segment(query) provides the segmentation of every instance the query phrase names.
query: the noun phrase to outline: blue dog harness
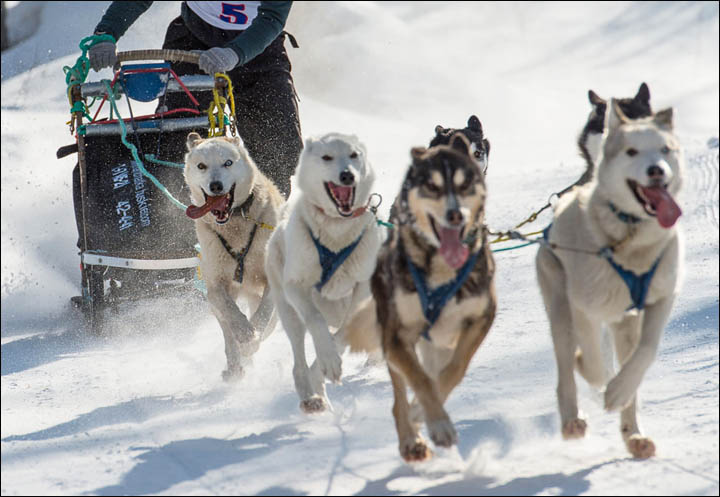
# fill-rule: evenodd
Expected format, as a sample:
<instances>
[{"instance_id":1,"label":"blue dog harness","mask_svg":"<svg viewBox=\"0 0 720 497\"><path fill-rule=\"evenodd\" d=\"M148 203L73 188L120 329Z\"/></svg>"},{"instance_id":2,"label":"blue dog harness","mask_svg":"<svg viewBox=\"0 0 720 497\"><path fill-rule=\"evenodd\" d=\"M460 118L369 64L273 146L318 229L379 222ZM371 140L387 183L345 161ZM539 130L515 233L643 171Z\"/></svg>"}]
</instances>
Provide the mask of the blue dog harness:
<instances>
[{"instance_id":1,"label":"blue dog harness","mask_svg":"<svg viewBox=\"0 0 720 497\"><path fill-rule=\"evenodd\" d=\"M474 267L480 252L480 250L472 255L459 271L455 279L431 291L429 290L424 272L413 264L409 256L405 256L407 264L419 297L423 313L427 323L422 333L423 337L430 341L429 329L434 325L448 301L452 299L468 278Z\"/></svg>"},{"instance_id":2,"label":"blue dog harness","mask_svg":"<svg viewBox=\"0 0 720 497\"><path fill-rule=\"evenodd\" d=\"M365 232L364 230L354 242L337 252L332 251L320 243L319 239L314 237L311 230L310 235L314 242L318 252L319 260L322 270L321 280L314 286L319 292L325 284L326 284L336 271L351 254L357 246L362 238Z\"/></svg>"},{"instance_id":3,"label":"blue dog harness","mask_svg":"<svg viewBox=\"0 0 720 497\"><path fill-rule=\"evenodd\" d=\"M612 257L612 249L609 247L605 247L597 254L601 257L605 258L621 278L628 288L632 304L628 307L628 311L634 309L643 310L651 282L660 261L661 257L658 258L649 271L641 275L638 275L632 271L625 269L614 261ZM549 243L549 233L552 223L548 227L543 230L543 239ZM619 211L616 211L611 203L611 208L617 215ZM625 221L633 223L637 221Z\"/></svg>"}]
</instances>

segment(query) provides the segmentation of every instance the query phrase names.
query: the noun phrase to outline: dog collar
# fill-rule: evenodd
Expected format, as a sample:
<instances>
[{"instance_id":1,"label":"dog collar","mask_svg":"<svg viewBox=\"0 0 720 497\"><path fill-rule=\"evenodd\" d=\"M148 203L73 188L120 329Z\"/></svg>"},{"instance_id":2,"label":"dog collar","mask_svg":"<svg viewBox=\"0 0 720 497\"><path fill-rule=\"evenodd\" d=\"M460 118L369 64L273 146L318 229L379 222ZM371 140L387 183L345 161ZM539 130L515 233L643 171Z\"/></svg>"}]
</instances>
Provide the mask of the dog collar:
<instances>
[{"instance_id":1,"label":"dog collar","mask_svg":"<svg viewBox=\"0 0 720 497\"><path fill-rule=\"evenodd\" d=\"M245 215L248 211L254 200L254 192L251 192L247 199L239 206L232 209L232 213L239 212L244 217L246 216Z\"/></svg>"},{"instance_id":2,"label":"dog collar","mask_svg":"<svg viewBox=\"0 0 720 497\"><path fill-rule=\"evenodd\" d=\"M611 211L622 221L627 224L636 224L644 220L636 216L619 210L612 202L608 202L608 205Z\"/></svg>"}]
</instances>

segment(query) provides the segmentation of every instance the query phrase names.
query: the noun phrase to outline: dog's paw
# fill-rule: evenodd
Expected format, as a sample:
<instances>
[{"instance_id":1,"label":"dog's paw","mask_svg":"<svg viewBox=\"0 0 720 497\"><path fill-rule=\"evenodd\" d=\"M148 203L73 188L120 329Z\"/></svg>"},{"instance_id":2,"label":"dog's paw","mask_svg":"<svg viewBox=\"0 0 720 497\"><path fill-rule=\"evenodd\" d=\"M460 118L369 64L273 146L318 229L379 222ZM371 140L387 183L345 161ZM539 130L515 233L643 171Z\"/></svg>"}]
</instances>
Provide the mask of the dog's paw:
<instances>
[{"instance_id":1,"label":"dog's paw","mask_svg":"<svg viewBox=\"0 0 720 497\"><path fill-rule=\"evenodd\" d=\"M400 453L404 460L409 463L425 461L429 459L433 456L433 452L422 437L418 436L417 438L408 440L400 443Z\"/></svg>"},{"instance_id":2,"label":"dog's paw","mask_svg":"<svg viewBox=\"0 0 720 497\"><path fill-rule=\"evenodd\" d=\"M651 439L638 434L637 435L630 436L626 442L627 449L635 458L646 459L655 456L655 444Z\"/></svg>"},{"instance_id":3,"label":"dog's paw","mask_svg":"<svg viewBox=\"0 0 720 497\"><path fill-rule=\"evenodd\" d=\"M255 354L259 349L261 341L257 336L253 336L250 340L245 342L238 345L238 353L241 357L246 358L251 356Z\"/></svg>"},{"instance_id":4,"label":"dog's paw","mask_svg":"<svg viewBox=\"0 0 720 497\"><path fill-rule=\"evenodd\" d=\"M583 438L585 435L587 424L585 420L579 418L575 418L566 422L562 428L562 435L565 440L569 440L574 439Z\"/></svg>"},{"instance_id":5,"label":"dog's paw","mask_svg":"<svg viewBox=\"0 0 720 497\"><path fill-rule=\"evenodd\" d=\"M328 406L324 398L319 396L312 396L311 398L300 401L300 408L304 413L311 414L323 412L327 409Z\"/></svg>"},{"instance_id":6,"label":"dog's paw","mask_svg":"<svg viewBox=\"0 0 720 497\"><path fill-rule=\"evenodd\" d=\"M441 419L433 421L427 423L428 431L433 442L438 446L445 447L449 447L457 443L457 434L452 422L448 419Z\"/></svg>"},{"instance_id":7,"label":"dog's paw","mask_svg":"<svg viewBox=\"0 0 720 497\"><path fill-rule=\"evenodd\" d=\"M609 411L614 411L623 409L629 405L632 401L636 392L636 387L633 385L622 376L618 375L610 381L605 390L604 399L605 409Z\"/></svg>"},{"instance_id":8,"label":"dog's paw","mask_svg":"<svg viewBox=\"0 0 720 497\"><path fill-rule=\"evenodd\" d=\"M229 367L222 371L221 376L224 382L236 382L240 380L244 377L245 373L244 369L241 366L237 365L235 366Z\"/></svg>"},{"instance_id":9,"label":"dog's paw","mask_svg":"<svg viewBox=\"0 0 720 497\"><path fill-rule=\"evenodd\" d=\"M342 374L342 360L335 347L334 343L331 338L327 343L320 347L316 347L318 365L324 376L329 380L335 383L340 383L340 379Z\"/></svg>"}]
</instances>

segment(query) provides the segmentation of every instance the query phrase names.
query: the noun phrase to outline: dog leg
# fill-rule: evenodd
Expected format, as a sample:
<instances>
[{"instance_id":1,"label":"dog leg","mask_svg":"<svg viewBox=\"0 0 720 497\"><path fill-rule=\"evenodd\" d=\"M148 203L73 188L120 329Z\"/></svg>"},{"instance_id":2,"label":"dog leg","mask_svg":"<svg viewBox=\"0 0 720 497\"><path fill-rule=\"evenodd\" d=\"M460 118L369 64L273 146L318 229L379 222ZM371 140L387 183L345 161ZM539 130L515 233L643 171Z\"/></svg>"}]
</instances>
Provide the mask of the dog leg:
<instances>
[{"instance_id":1,"label":"dog leg","mask_svg":"<svg viewBox=\"0 0 720 497\"><path fill-rule=\"evenodd\" d=\"M463 330L451 358L440 372L438 376L438 391L441 401L444 403L451 392L460 382L465 375L470 361L481 344L487 335L494 319L495 307L493 306L487 313L475 319L468 329Z\"/></svg>"},{"instance_id":2,"label":"dog leg","mask_svg":"<svg viewBox=\"0 0 720 497\"><path fill-rule=\"evenodd\" d=\"M636 418L637 393L632 399L629 405L621 411L621 433L629 451L635 458L645 458L652 457L655 453L655 446L651 439L642 436ZM615 339L615 345L618 359L621 365L625 364L637 346L640 338L641 314L627 315L622 322L611 326Z\"/></svg>"},{"instance_id":3,"label":"dog leg","mask_svg":"<svg viewBox=\"0 0 720 497\"><path fill-rule=\"evenodd\" d=\"M674 299L674 295L670 295L651 305L646 306L642 322L640 338L637 346L615 377L610 381L605 392L605 409L610 410L615 410L627 407L633 399L645 373L654 360L664 327L670 314Z\"/></svg>"},{"instance_id":4,"label":"dog leg","mask_svg":"<svg viewBox=\"0 0 720 497\"><path fill-rule=\"evenodd\" d=\"M600 323L586 315L586 313L574 306L571 308L575 339L579 347L575 352L575 366L577 370L589 384L596 388L600 388L604 386L607 380L606 373L607 371L605 358L603 352L602 328Z\"/></svg>"},{"instance_id":5,"label":"dog leg","mask_svg":"<svg viewBox=\"0 0 720 497\"><path fill-rule=\"evenodd\" d=\"M212 310L218 321L223 332L227 365L227 369L222 372L224 380L236 379L242 376L243 370L241 362L243 357L248 357L255 353L259 347L253 327L224 288L216 285L212 286L208 285L208 291L207 298Z\"/></svg>"},{"instance_id":6,"label":"dog leg","mask_svg":"<svg viewBox=\"0 0 720 497\"><path fill-rule=\"evenodd\" d=\"M456 443L457 435L453 425L440 400L434 379L427 375L416 357L415 352L399 340L387 340L385 345L387 361L397 372L401 373L415 393L425 413L426 422L431 438L436 445L448 447Z\"/></svg>"},{"instance_id":7,"label":"dog leg","mask_svg":"<svg viewBox=\"0 0 720 497\"><path fill-rule=\"evenodd\" d=\"M342 362L337 350L333 337L324 318L312 302L310 290L306 290L291 282L285 282L285 292L289 302L304 322L313 339L320 368L326 378L336 383L340 381L342 369Z\"/></svg>"},{"instance_id":8,"label":"dog leg","mask_svg":"<svg viewBox=\"0 0 720 497\"><path fill-rule=\"evenodd\" d=\"M402 374L396 372L390 363L388 363L388 369L392 383L394 398L393 411L399 442L399 451L404 460L408 462L424 461L432 457L432 451L423 438L419 433L418 427L411 423L409 417L409 408L406 393L406 384Z\"/></svg>"},{"instance_id":9,"label":"dog leg","mask_svg":"<svg viewBox=\"0 0 720 497\"><path fill-rule=\"evenodd\" d=\"M265 340L274 330L277 320L277 313L275 313L274 305L271 296L270 286L266 285L264 289L262 297L257 307L250 320L250 322L254 328L259 331L261 341Z\"/></svg>"},{"instance_id":10,"label":"dog leg","mask_svg":"<svg viewBox=\"0 0 720 497\"><path fill-rule=\"evenodd\" d=\"M562 266L555 256L547 249L541 247L538 251L536 260L537 276L550 324L558 372L557 394L563 438L568 439L580 438L584 437L586 429L586 421L578 417L577 392L574 375L574 367L576 344L572 329L572 320L570 306L565 291L565 276Z\"/></svg>"},{"instance_id":11,"label":"dog leg","mask_svg":"<svg viewBox=\"0 0 720 497\"><path fill-rule=\"evenodd\" d=\"M322 412L326 407L323 396L318 396L311 380L311 371L307 364L305 349L305 329L301 320L293 307L281 296L275 298L276 308L286 333L290 341L294 357L293 375L296 391L300 399L300 409L307 413Z\"/></svg>"}]
</instances>

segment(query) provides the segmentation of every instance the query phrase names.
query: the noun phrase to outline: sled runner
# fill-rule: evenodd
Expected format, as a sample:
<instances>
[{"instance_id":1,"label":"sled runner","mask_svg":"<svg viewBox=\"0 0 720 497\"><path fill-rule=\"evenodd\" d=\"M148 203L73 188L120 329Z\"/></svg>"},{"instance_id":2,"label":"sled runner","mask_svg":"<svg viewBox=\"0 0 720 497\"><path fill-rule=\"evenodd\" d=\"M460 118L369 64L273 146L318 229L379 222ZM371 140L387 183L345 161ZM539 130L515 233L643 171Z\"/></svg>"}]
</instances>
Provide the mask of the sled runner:
<instances>
[{"instance_id":1,"label":"sled runner","mask_svg":"<svg viewBox=\"0 0 720 497\"><path fill-rule=\"evenodd\" d=\"M182 175L186 136L191 132L213 135L224 135L229 125L234 135L234 104L230 116L225 116L224 107L228 100L232 103L232 90L228 78L200 75L177 76L167 61L197 63L198 54L173 50L146 50L118 53L118 60L123 63L115 72L113 81L84 82L89 67L85 53L97 37L80 42L83 53L75 67L66 69L72 117L69 125L78 143L58 149L58 159L77 151L78 160L73 179L73 196L79 241L82 295L70 299L83 313L88 330L96 335L102 332L104 316L108 308L117 311L118 303L172 293L195 293L198 261L194 222L184 214L190 197ZM166 111L163 107L166 94L184 91L194 106ZM158 99L158 110L151 115L136 116L131 102L151 102ZM214 92L214 105L209 109L200 109L194 92ZM121 116L115 101L127 99L127 111ZM159 60L166 61L159 63L125 64L132 61ZM97 100L101 101L93 117L88 110ZM97 117L104 108L108 117Z\"/></svg>"}]
</instances>

